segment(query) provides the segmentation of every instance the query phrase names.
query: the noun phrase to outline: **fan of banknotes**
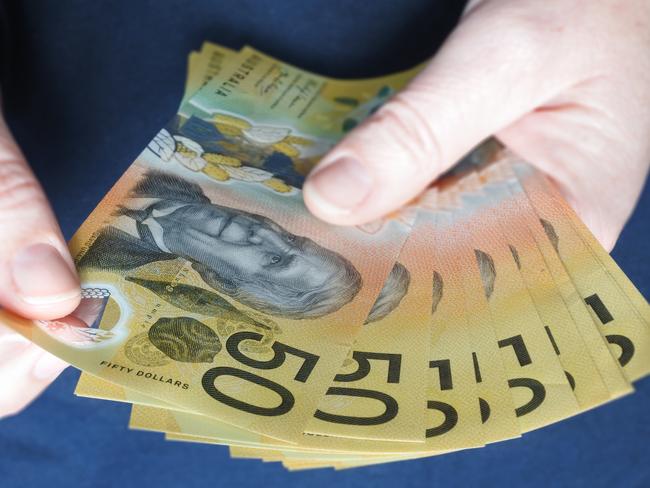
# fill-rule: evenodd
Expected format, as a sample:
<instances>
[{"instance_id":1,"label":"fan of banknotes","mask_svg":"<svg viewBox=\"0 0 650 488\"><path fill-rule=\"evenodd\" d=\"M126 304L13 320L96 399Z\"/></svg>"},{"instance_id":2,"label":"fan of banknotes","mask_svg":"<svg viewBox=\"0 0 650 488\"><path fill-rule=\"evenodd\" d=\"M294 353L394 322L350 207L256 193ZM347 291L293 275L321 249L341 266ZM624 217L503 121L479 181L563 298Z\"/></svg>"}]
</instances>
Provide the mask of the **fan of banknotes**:
<instances>
[{"instance_id":1,"label":"fan of banknotes","mask_svg":"<svg viewBox=\"0 0 650 488\"><path fill-rule=\"evenodd\" d=\"M311 216L303 204L301 190L306 174L330 148L409 81L419 69L362 81L332 79L306 72L247 47L238 52L208 43L190 56L186 93L177 114L159 131L69 242L82 280L82 303L72 315L57 320L32 322L1 311L1 318L22 334L82 370L76 395L132 403L131 428L163 432L171 440L228 445L232 456L282 462L290 470L330 467L341 469L432 456L510 439L592 408L633 391L631 383L650 373L650 306L546 178L494 140L487 140L409 206L381 220L358 227L332 227Z\"/></svg>"}]
</instances>

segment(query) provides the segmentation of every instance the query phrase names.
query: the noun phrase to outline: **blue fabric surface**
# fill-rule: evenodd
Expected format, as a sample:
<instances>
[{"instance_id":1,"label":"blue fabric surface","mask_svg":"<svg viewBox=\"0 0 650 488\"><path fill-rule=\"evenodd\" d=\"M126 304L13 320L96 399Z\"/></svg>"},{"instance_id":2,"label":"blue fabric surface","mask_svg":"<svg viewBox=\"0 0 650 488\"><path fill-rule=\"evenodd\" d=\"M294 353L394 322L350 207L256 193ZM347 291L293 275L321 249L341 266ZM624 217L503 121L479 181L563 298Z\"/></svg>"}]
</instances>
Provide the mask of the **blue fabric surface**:
<instances>
[{"instance_id":1,"label":"blue fabric surface","mask_svg":"<svg viewBox=\"0 0 650 488\"><path fill-rule=\"evenodd\" d=\"M248 43L300 66L335 76L372 76L408 67L432 54L453 24L463 2L414 0L332 1L277 0L273 2L242 0L116 2L72 0L62 2L30 1L6 2L2 35L2 79L7 118L48 193L65 233L69 237L154 134L174 113L182 92L187 53L206 38L236 48ZM127 430L128 406L73 397L72 392L79 373L70 368L23 414L0 422L0 487L70 486L90 487L169 486L331 486L650 486L650 470L646 448L650 435L650 423L646 417L650 400L650 379L639 382L636 394L513 441L429 459L336 473L329 471L289 474L277 465L229 459L224 447L165 442L158 435ZM613 255L646 297L650 295L650 263L645 255L650 237L650 191L646 190Z\"/></svg>"}]
</instances>

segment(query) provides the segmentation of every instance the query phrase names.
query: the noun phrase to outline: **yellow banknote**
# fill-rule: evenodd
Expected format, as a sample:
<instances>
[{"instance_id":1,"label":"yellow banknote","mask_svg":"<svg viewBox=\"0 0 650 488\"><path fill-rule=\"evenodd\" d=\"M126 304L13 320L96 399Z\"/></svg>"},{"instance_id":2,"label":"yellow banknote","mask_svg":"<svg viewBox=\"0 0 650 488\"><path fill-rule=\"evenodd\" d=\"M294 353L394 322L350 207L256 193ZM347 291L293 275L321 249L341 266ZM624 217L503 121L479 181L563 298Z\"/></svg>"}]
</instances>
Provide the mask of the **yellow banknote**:
<instances>
[{"instance_id":1,"label":"yellow banknote","mask_svg":"<svg viewBox=\"0 0 650 488\"><path fill-rule=\"evenodd\" d=\"M451 261L444 262L438 259L440 246L436 245L433 231L435 227L431 221L421 227L427 231L421 236L430 236L428 256L419 255L422 271L427 277L427 292L430 297L421 296L433 317L433 334L429 359L422 364L417 377L420 383L431 383L426 396L426 421L420 423L421 437L427 441L424 446L408 444L373 442L316 436L304 436L297 447L275 446L286 453L312 449L329 451L405 452L422 452L433 453L441 451L482 445L480 407L479 398L476 392L475 373L462 311L464 307L463 292L452 271ZM166 414L176 420L155 425L156 430L173 431L175 424L182 430L175 430L185 434L207 436L214 426L212 420L170 411ZM138 419L132 419L131 426L151 429L156 417L145 415ZM133 412L146 410L135 406ZM273 444L267 442L264 447L273 448Z\"/></svg>"},{"instance_id":2,"label":"yellow banknote","mask_svg":"<svg viewBox=\"0 0 650 488\"><path fill-rule=\"evenodd\" d=\"M183 97L181 104L185 102L187 98L188 98L200 89L203 83L203 78L199 74L199 64L201 60L201 56L199 52L193 50L188 57L186 81Z\"/></svg>"},{"instance_id":3,"label":"yellow banknote","mask_svg":"<svg viewBox=\"0 0 650 488\"><path fill-rule=\"evenodd\" d=\"M425 439L422 427L424 423L426 397L422 374L427 363L431 339L431 304L432 300L431 269L427 268L426 255L432 251L429 229L416 223L400 253L399 257L367 319L364 327L347 358L305 429L306 434L315 435L418 442L423 443Z\"/></svg>"},{"instance_id":4,"label":"yellow banknote","mask_svg":"<svg viewBox=\"0 0 650 488\"><path fill-rule=\"evenodd\" d=\"M586 242L586 232L578 233L569 217L570 213L564 203L552 191L549 183L538 173L527 165L514 164L513 167L528 198L539 218L542 227L548 239L558 254L566 270L605 338L612 354L619 362L627 379L632 382L650 373L650 329L645 319L646 302L644 307L644 299L622 274L615 264L607 268ZM597 246L592 236L592 246Z\"/></svg>"},{"instance_id":5,"label":"yellow banknote","mask_svg":"<svg viewBox=\"0 0 650 488\"><path fill-rule=\"evenodd\" d=\"M200 61L197 65L195 70L196 74L200 76L201 82L201 86L211 80L212 78L220 76L226 68L228 62L236 56L237 51L231 49L218 44L207 41L202 44L199 54L200 56ZM186 82L186 92L191 91Z\"/></svg>"},{"instance_id":6,"label":"yellow banknote","mask_svg":"<svg viewBox=\"0 0 650 488\"><path fill-rule=\"evenodd\" d=\"M418 315L415 311L419 298L416 291L423 288L415 281L419 277L415 268L412 273L402 264L397 264L389 276L390 293L381 295L367 321L370 326L364 329L339 377L346 376L352 378L349 372L354 364L359 364L358 374L365 364L373 364L370 374L356 379L354 383L332 388L330 392L344 390L349 394L339 402L340 396L318 411L325 420L320 420L327 428L331 425L343 427L337 433L350 432L346 435L373 436L372 430L378 431L374 436L410 440L423 440L420 426L423 414L424 390L418 387L419 375L414 374L417 367L426 363L428 340L423 335L428 335L428 316L424 313ZM377 401L389 408L385 415L372 419L359 418L357 432L351 432L354 425L349 422L351 416L345 412L355 413L358 418L359 405L367 411L374 411ZM90 394L96 396L98 379L89 378L80 383L77 393L83 395L85 385L90 384L93 390ZM381 388L406 392L402 395L396 395L368 388L375 380ZM365 395L374 392L378 395L383 395L379 401L363 397L355 399L350 393L360 392ZM409 313L408 327L397 328L394 323L403 319L399 316ZM393 77L373 81L374 85L385 87L391 85ZM364 82L354 82L358 92L372 94L375 88L369 90L363 87ZM393 413L396 400L400 419L389 419ZM399 300L406 294L409 284L414 296ZM336 91L336 83L328 82L328 89ZM390 371L383 371L381 361L386 361ZM356 91L338 90L352 96ZM417 263L416 252L413 256L411 266ZM313 428L316 432L319 428L316 417ZM393 310L401 300L405 302L397 310ZM402 349L396 350L398 343ZM149 405L153 404L148 401L143 403ZM391 311L390 317L384 317ZM408 349L409 355L403 354ZM372 232L379 230L375 227ZM336 110L341 113L346 111Z\"/></svg>"},{"instance_id":7,"label":"yellow banknote","mask_svg":"<svg viewBox=\"0 0 650 488\"><path fill-rule=\"evenodd\" d=\"M499 206L503 204L501 200L490 201L480 197L467 199L459 205L458 196L447 192L442 195L449 201L440 203L456 210L454 228L458 231L454 235L454 242L466 240L471 248L482 279L484 295L488 302L502 360L505 368L521 430L525 432L548 424L576 413L579 408L565 374L560 364L523 279L499 228L498 222Z\"/></svg>"},{"instance_id":8,"label":"yellow banknote","mask_svg":"<svg viewBox=\"0 0 650 488\"><path fill-rule=\"evenodd\" d=\"M175 119L158 134L75 235L70 244L83 282L84 296L80 308L68 318L33 324L3 312L4 319L15 329L71 363L98 376L168 402L262 433L285 439L297 439L359 333L404 241L409 225L393 219L370 232L357 228L331 228L307 213L297 186L284 193L246 178L225 182L216 179L209 168L224 161L220 144L227 142L233 151L259 162L258 146L246 138L228 137L213 120L194 116L189 120ZM295 121L293 129L310 140L335 138L335 133L306 125L313 117ZM240 98L241 116L249 121L260 115L272 100L260 96L251 111L249 95ZM234 109L240 92L232 91L228 100L230 110Z\"/></svg>"},{"instance_id":9,"label":"yellow banknote","mask_svg":"<svg viewBox=\"0 0 650 488\"><path fill-rule=\"evenodd\" d=\"M82 372L78 381L74 392L76 396L91 398L143 405L155 407L173 408L178 408L177 406L167 403L162 400L146 395L137 391L126 388L121 385L110 382L86 372Z\"/></svg>"},{"instance_id":10,"label":"yellow banknote","mask_svg":"<svg viewBox=\"0 0 650 488\"><path fill-rule=\"evenodd\" d=\"M569 311L573 321L585 347L589 353L609 394L611 400L634 390L626 379L618 363L611 355L596 323L592 318L584 302L547 236L517 179L508 157L500 164L491 168L502 172L509 183L513 206L510 210L517 214L520 222L524 223L533 238L556 287ZM580 402L584 385L590 382L588 375L573 388L578 388L576 395ZM582 408L589 408L582 399Z\"/></svg>"},{"instance_id":11,"label":"yellow banknote","mask_svg":"<svg viewBox=\"0 0 650 488\"><path fill-rule=\"evenodd\" d=\"M537 175L536 188L544 195L544 199L550 202L543 205L539 193L531 187L528 195L531 200L535 196L539 205L555 214L557 218L564 218L573 230L591 252L593 256L604 268L632 306L637 317L650 328L650 304L602 246L586 226L579 218L574 211L562 197L558 189L547 180ZM527 168L520 162L512 166L521 177L523 182L531 171L531 167Z\"/></svg>"},{"instance_id":12,"label":"yellow banknote","mask_svg":"<svg viewBox=\"0 0 650 488\"><path fill-rule=\"evenodd\" d=\"M181 104L182 105L204 85L214 77L222 73L226 64L227 60L235 57L236 51L230 49L220 45L209 42L204 42L200 51L190 53L188 60L188 66L184 92Z\"/></svg>"},{"instance_id":13,"label":"yellow banknote","mask_svg":"<svg viewBox=\"0 0 650 488\"><path fill-rule=\"evenodd\" d=\"M192 51L188 57L187 73L181 106L206 83L226 69L228 60L233 60L237 52L223 46L205 41L202 46L200 51ZM79 396L118 401L124 401L155 406L165 406L164 402L147 396L135 391L127 390L120 386L84 372L82 371L74 393Z\"/></svg>"},{"instance_id":14,"label":"yellow banknote","mask_svg":"<svg viewBox=\"0 0 650 488\"><path fill-rule=\"evenodd\" d=\"M219 157L213 156L207 169L216 180L253 179L279 192L290 191L290 187L301 187L307 174L320 158L350 130L357 125L406 84L422 67L393 75L363 80L338 80L312 74L265 55L249 47L244 47L234 63L234 68L214 78L181 108L178 118L184 136L201 145L207 127L195 125L196 119L210 120L223 139L212 147ZM374 232L381 223L373 223L362 227L368 232ZM249 143L244 149L235 143L244 139ZM262 180L263 173L270 174L273 180ZM302 132L302 127L310 127L309 134ZM250 168L242 173L241 166Z\"/></svg>"},{"instance_id":15,"label":"yellow banknote","mask_svg":"<svg viewBox=\"0 0 650 488\"><path fill-rule=\"evenodd\" d=\"M482 445L480 410L480 404L476 389L474 364L468 341L464 313L464 293L453 269L452 260L441 260L441 247L436 240L437 230L434 222L428 218L417 224L400 256L408 263L412 262L417 273L410 286L420 283L421 290L413 297L426 306L426 319L433 313L431 348L428 361L422 359L414 365L412 373L418 384L430 382L426 398L427 420L422 419L417 425L420 430L420 438L427 441L424 446L401 445L397 443L363 442L317 436L305 436L296 447L278 446L286 452L312 449L345 451L432 452ZM176 421L157 426L158 430L170 431L169 425L185 423L181 433L206 436L211 420L189 416L181 412L168 412ZM152 429L153 416L133 416L131 426ZM383 374L390 374L390 362L384 366ZM424 412L425 400L420 403L420 413ZM380 413L385 414L388 408L381 408ZM134 406L134 412L145 410ZM272 444L266 443L266 448L272 448ZM506 389L505 394L509 400L509 394ZM192 417L196 423L191 425Z\"/></svg>"},{"instance_id":16,"label":"yellow banknote","mask_svg":"<svg viewBox=\"0 0 650 488\"><path fill-rule=\"evenodd\" d=\"M365 441L356 439L310 436L303 436L298 445L281 441L241 429L234 428L213 418L181 411L161 408L154 408L142 405L133 405L129 424L131 428L163 432L168 434L197 437L213 443L278 450L293 449L318 451L323 452L333 452L337 451L350 453L363 452L367 449L382 452L375 444L382 441ZM387 452L400 453L404 447L413 450L417 444L409 442L403 443L385 443Z\"/></svg>"},{"instance_id":17,"label":"yellow banknote","mask_svg":"<svg viewBox=\"0 0 650 488\"><path fill-rule=\"evenodd\" d=\"M485 444L520 436L521 431L515 413L512 396L507 381L507 376L501 356L488 304L484 298L479 266L473 265L473 251L464 240L456 240L453 225L453 214L439 211L436 222L438 235L446 235L446 240L439 239L437 252L444 253L444 260L455 263L453 275L457 277L462 296L462 302L465 308L468 331L468 337L471 347L471 356L478 403L475 407L479 409L482 426L482 434Z\"/></svg>"},{"instance_id":18,"label":"yellow banknote","mask_svg":"<svg viewBox=\"0 0 650 488\"><path fill-rule=\"evenodd\" d=\"M443 208L450 189L440 187L429 190L416 203L420 211L431 213L430 217L436 224L435 235L445 237L436 239L434 248L441 261L448 267L452 266L451 276L456 279L462 295L458 295L457 300L462 300L466 317L467 337L471 347L471 361L478 396L475 407L480 413L483 441L489 443L519 436L521 431L516 417L512 398L492 321L488 304L484 298L479 266L475 263L473 250L464 239L457 239L455 235L458 231L454 226L454 208ZM473 184L466 181L471 174L464 173L454 176L455 187L460 194L477 191ZM462 201L456 201L455 206L460 205Z\"/></svg>"},{"instance_id":19,"label":"yellow banknote","mask_svg":"<svg viewBox=\"0 0 650 488\"><path fill-rule=\"evenodd\" d=\"M192 436L209 439L210 443L234 445L249 447L256 447L261 445L266 439L263 435L203 416L195 414L191 415L186 412L138 404L133 404L129 424L130 428L141 430L164 432L172 434L180 434L184 432L193 432ZM289 446L293 444L273 439L278 446Z\"/></svg>"},{"instance_id":20,"label":"yellow banknote","mask_svg":"<svg viewBox=\"0 0 650 488\"><path fill-rule=\"evenodd\" d=\"M608 390L610 398L615 398L632 390L616 361L612 358L591 315L548 238L539 224L539 220L513 172L512 165L523 163L493 139L484 143L467 158L470 167L482 170L474 184L475 188L485 189L494 184L502 185L507 181L512 198L503 200L507 204L500 215L503 221L504 235L527 240L526 244L518 247L522 249L530 249L529 254L537 255L536 245L543 259L557 292L555 292L544 275L539 275L540 283L545 291L537 300L542 302L549 298L553 300L553 306L544 307L538 304L539 313L562 313L562 317L553 318L549 316L545 323L559 324L558 320L568 324L569 333L573 329L555 295L560 294L582 339L580 342L576 337L567 336L562 342L572 347L581 342L588 351ZM533 261L528 269L545 271L538 258L536 265ZM518 266L521 267L521 260L517 254L517 247L512 247L513 258L517 257ZM585 392L579 391L584 408L589 408L585 402ZM581 385L590 384L589 375L585 375ZM528 274L522 272L532 285L536 282ZM575 363L577 350L569 355ZM530 293L535 293L535 287L529 287ZM581 360L575 367L583 368ZM529 241L532 235L536 246ZM463 185L468 186L467 178ZM527 237L526 228L531 235ZM512 226L512 222L521 224ZM554 349L559 345L555 341ZM568 333L562 329L561 333Z\"/></svg>"},{"instance_id":21,"label":"yellow banknote","mask_svg":"<svg viewBox=\"0 0 650 488\"><path fill-rule=\"evenodd\" d=\"M261 448L233 447L229 447L229 453L232 458L241 459L259 459L265 462L280 462L284 459L282 455L275 451L267 451Z\"/></svg>"},{"instance_id":22,"label":"yellow banknote","mask_svg":"<svg viewBox=\"0 0 650 488\"><path fill-rule=\"evenodd\" d=\"M283 460L282 454L278 450L268 451L263 448L252 445L237 444L233 445L226 443L214 438L170 433L164 433L165 440L172 441L196 443L215 445L226 446L244 449L250 449L250 453L255 452L261 455L256 457L265 462L278 462Z\"/></svg>"},{"instance_id":23,"label":"yellow banknote","mask_svg":"<svg viewBox=\"0 0 650 488\"><path fill-rule=\"evenodd\" d=\"M172 259L157 266L143 265L135 276L122 273L113 288L94 286L91 299L109 292L106 302L73 317L83 323L100 306L105 317L117 315L112 290L130 290L128 305L138 311L134 290L144 289L146 314L136 315L147 340L134 345L140 361L174 356L176 372L198 367L176 358L212 355L210 368L228 370L207 385L229 408L208 410L190 394L190 401L142 388L140 382L113 383L124 373L121 353L102 377L83 375L75 393L133 403L130 427L165 432L167 439L230 445L232 456L282 462L290 471L328 467L342 469L429 456L503 440L562 419L632 391L628 382L648 373L647 302L542 179L501 147L489 144L472 153L473 166L458 169L418 201L411 210L349 231L356 250L336 245L307 222L290 229L293 206L266 209L298 199L305 175L328 149L407 82L419 69L374 80L335 80L308 73L247 47L239 54L209 43L190 58L187 93L205 86L194 96L187 95L178 114L149 146L156 162L198 184L212 204L235 186L230 206L253 204L243 210L274 220L286 232L307 238L347 260L359 273L364 286L340 309L356 311L354 328L342 311L337 336L323 331L325 322L312 321L310 332L297 331L298 325L230 294L227 286L216 289L184 254L185 267L174 268ZM156 246L165 245L164 209L151 217L131 212L136 224L116 227ZM369 249L380 238L384 280L355 252ZM329 379L312 371L305 385L297 384L313 354L319 366L338 353L339 364L328 363ZM149 332L170 309L185 311L182 318L201 322L207 329L174 318L159 337ZM216 333L220 350L206 348L208 329ZM139 212L152 202L133 208L128 194L125 204L114 198L112 203ZM287 391L294 403L288 413L273 415L287 403ZM102 214L102 225L116 226L111 215ZM309 349L308 340L320 341L324 347ZM403 247L402 243L415 218L416 224ZM302 400L316 390L321 399ZM103 318L98 330L113 329ZM370 275L374 291L365 290ZM345 340L335 340L343 329ZM320 390L309 383L320 380ZM79 242L80 256L87 252Z\"/></svg>"},{"instance_id":24,"label":"yellow banknote","mask_svg":"<svg viewBox=\"0 0 650 488\"><path fill-rule=\"evenodd\" d=\"M510 190L510 184L515 180L514 173L502 175L501 166L508 168L507 161L488 166L476 179L483 178L484 182L480 184L483 193L489 198L500 200L499 211L495 218L510 249L512 257L524 281L546 331L549 340L558 357L576 397L581 410L590 409L611 399L609 390L603 381L599 370L587 348L565 303L546 265L544 258L529 230L525 221L526 216L522 207L517 205ZM607 363L613 372L619 374L619 379L623 379L617 367L609 358ZM593 321L589 326L592 333L598 333Z\"/></svg>"}]
</instances>

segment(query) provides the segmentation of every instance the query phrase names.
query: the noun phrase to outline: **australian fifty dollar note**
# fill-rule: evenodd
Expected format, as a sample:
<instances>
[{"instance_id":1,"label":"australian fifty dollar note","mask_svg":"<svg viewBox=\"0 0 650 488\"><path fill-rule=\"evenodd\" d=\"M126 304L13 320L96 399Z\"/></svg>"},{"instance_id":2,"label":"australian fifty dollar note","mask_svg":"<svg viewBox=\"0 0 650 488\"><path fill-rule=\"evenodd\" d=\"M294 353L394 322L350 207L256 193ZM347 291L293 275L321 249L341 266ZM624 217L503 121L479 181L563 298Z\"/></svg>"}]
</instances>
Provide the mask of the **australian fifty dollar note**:
<instances>
[{"instance_id":1,"label":"australian fifty dollar note","mask_svg":"<svg viewBox=\"0 0 650 488\"><path fill-rule=\"evenodd\" d=\"M71 239L70 246L83 284L82 304L72 315L53 321L26 321L3 309L2 319L22 334L77 367L99 377L166 402L259 433L291 442L297 440L364 326L411 226L401 219L386 220L370 228L333 228L310 216L302 203L301 185L308 168L338 140L350 124L351 98L361 115L401 87L409 75L390 78L391 85L358 84L357 100L348 86L339 88L321 77L295 69L289 77L284 69L258 70L265 60L257 53L243 51L236 59L229 77L210 80L152 140ZM248 84L258 91L242 88Z\"/></svg>"}]
</instances>

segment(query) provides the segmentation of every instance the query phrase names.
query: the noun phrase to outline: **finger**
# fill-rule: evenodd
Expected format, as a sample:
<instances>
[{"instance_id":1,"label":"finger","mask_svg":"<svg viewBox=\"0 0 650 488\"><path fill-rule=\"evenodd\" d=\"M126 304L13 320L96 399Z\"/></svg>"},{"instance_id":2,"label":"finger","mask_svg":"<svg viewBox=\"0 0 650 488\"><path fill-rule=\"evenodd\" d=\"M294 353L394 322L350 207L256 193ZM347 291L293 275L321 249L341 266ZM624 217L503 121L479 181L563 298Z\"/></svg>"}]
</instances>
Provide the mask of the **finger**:
<instances>
[{"instance_id":1,"label":"finger","mask_svg":"<svg viewBox=\"0 0 650 488\"><path fill-rule=\"evenodd\" d=\"M68 365L63 361L40 348L22 336L7 330L5 326L0 325L0 389L3 393L0 397L0 418L13 415L21 411L39 395Z\"/></svg>"},{"instance_id":2,"label":"finger","mask_svg":"<svg viewBox=\"0 0 650 488\"><path fill-rule=\"evenodd\" d=\"M539 10L541 2L520 1L488 1L473 9L463 20L428 66L406 88L391 99L373 116L354 130L326 156L309 177L304 188L305 203L316 216L335 224L354 225L373 220L406 203L483 139L507 126L551 97L570 82L579 64L555 54L557 45L565 41L564 30L549 36L551 20L538 24L527 17L531 10Z\"/></svg>"},{"instance_id":3,"label":"finger","mask_svg":"<svg viewBox=\"0 0 650 488\"><path fill-rule=\"evenodd\" d=\"M42 190L4 123L0 121L0 227L2 231L0 242L0 305L28 318L49 319L67 315L78 305L80 298L80 288L74 265L50 207Z\"/></svg>"}]
</instances>

